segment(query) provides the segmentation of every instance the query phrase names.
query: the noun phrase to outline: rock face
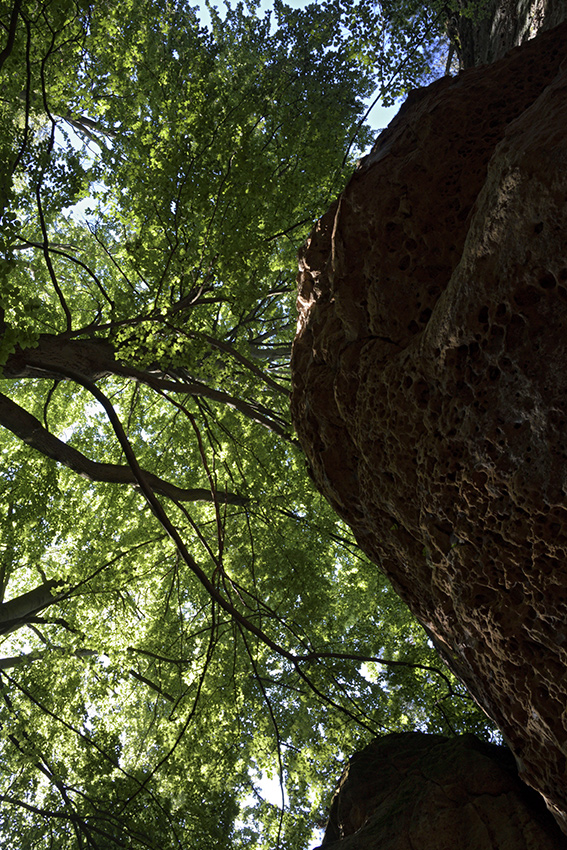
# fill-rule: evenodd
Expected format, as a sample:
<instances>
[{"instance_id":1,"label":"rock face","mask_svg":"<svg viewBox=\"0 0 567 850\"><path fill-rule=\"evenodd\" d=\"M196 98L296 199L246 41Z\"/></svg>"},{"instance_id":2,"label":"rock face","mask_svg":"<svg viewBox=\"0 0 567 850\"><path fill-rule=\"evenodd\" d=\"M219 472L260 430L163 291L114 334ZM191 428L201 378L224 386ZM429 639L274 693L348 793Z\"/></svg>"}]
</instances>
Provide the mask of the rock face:
<instances>
[{"instance_id":1,"label":"rock face","mask_svg":"<svg viewBox=\"0 0 567 850\"><path fill-rule=\"evenodd\" d=\"M567 828L567 65L565 23L518 48L500 62L441 80L413 94L358 168L342 195L315 227L300 258L298 335L294 344L292 414L317 486L354 530L363 549L386 572L454 670L502 730L517 759L522 777L541 793L565 832Z\"/></svg>"},{"instance_id":2,"label":"rock face","mask_svg":"<svg viewBox=\"0 0 567 850\"><path fill-rule=\"evenodd\" d=\"M400 733L378 738L350 759L334 798L328 826L321 847L331 850L564 850L566 841L538 794L525 786L518 778L513 757L505 748L483 743L470 734L451 739L442 736L417 733Z\"/></svg>"}]
</instances>

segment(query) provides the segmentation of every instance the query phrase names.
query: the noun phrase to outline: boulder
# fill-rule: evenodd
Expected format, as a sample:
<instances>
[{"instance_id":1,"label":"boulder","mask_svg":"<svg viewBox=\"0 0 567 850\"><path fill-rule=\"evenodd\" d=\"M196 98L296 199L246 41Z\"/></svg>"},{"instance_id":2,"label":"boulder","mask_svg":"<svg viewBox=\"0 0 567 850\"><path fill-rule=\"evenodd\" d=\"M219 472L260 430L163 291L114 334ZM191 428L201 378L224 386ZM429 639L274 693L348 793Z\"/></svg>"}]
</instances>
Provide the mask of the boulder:
<instances>
[{"instance_id":1,"label":"boulder","mask_svg":"<svg viewBox=\"0 0 567 850\"><path fill-rule=\"evenodd\" d=\"M507 748L484 743L470 734L452 738L415 732L392 734L378 738L350 759L333 800L329 821L321 849L338 850L564 850L567 842L538 794L527 787L518 778L513 757Z\"/></svg>"},{"instance_id":2,"label":"boulder","mask_svg":"<svg viewBox=\"0 0 567 850\"><path fill-rule=\"evenodd\" d=\"M501 729L515 755L523 778L541 793L563 829L567 831L567 66L565 23L518 48L494 64L440 80L413 94L358 168L342 194L314 229L300 256L298 331L292 356L294 422L316 484L355 533L360 545L384 572L427 630L446 660Z\"/></svg>"}]
</instances>

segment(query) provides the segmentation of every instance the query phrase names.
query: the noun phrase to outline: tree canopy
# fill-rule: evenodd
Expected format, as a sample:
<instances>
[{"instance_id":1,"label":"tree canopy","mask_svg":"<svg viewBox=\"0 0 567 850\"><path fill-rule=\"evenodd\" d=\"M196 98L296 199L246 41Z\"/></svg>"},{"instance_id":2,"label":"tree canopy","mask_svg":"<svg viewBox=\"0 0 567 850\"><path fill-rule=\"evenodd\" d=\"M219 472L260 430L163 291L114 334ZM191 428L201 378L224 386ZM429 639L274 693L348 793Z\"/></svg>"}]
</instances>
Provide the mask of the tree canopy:
<instances>
[{"instance_id":1,"label":"tree canopy","mask_svg":"<svg viewBox=\"0 0 567 850\"><path fill-rule=\"evenodd\" d=\"M362 122L368 100L377 90L390 103L433 74L443 37L444 17L435 3L325 0L298 10L276 0L271 14L261 15L256 2L211 11L211 28L201 26L196 10L179 1L2 0L0 56L0 304L1 310L0 467L0 754L0 840L4 848L131 848L306 847L327 803L341 759L375 733L407 729L492 734L484 718L435 655L424 633L312 486L288 419L289 353L293 337L296 252L314 222L338 192L372 133ZM263 799L261 775L278 776L282 790L280 805Z\"/></svg>"}]
</instances>

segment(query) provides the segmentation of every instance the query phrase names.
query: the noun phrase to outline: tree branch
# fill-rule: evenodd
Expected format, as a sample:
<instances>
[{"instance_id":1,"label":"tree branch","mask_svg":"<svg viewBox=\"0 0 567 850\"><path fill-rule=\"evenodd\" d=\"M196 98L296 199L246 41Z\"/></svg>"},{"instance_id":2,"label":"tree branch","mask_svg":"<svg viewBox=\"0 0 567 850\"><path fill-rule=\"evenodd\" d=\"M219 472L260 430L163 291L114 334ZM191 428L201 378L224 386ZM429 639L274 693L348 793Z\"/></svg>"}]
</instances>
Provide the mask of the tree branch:
<instances>
[{"instance_id":1,"label":"tree branch","mask_svg":"<svg viewBox=\"0 0 567 850\"><path fill-rule=\"evenodd\" d=\"M287 650L271 638L249 620L223 596L189 552L179 532L156 496L149 478L140 466L134 451L125 433L121 422L111 402L97 386L80 374L68 371L61 373L86 388L104 408L127 460L143 494L154 515L175 545L181 557L208 593L212 601L225 611L239 624L277 654L295 664L296 658L293 653Z\"/></svg>"},{"instance_id":2,"label":"tree branch","mask_svg":"<svg viewBox=\"0 0 567 850\"><path fill-rule=\"evenodd\" d=\"M283 387L266 374L251 361L240 352L228 343L202 332L185 332L170 323L164 323L175 332L193 339L204 339L213 347L228 354L244 366L272 389L286 396L290 396L287 388ZM291 354L291 346L288 346L289 352Z\"/></svg>"},{"instance_id":3,"label":"tree branch","mask_svg":"<svg viewBox=\"0 0 567 850\"><path fill-rule=\"evenodd\" d=\"M60 647L54 647L48 650L41 650L32 652L27 655L22 655L7 657L0 657L0 670L12 669L17 666L39 660L52 653L52 649L60 649ZM84 649L77 649L72 653L72 657L81 658L85 658L98 657L101 653L94 650Z\"/></svg>"},{"instance_id":4,"label":"tree branch","mask_svg":"<svg viewBox=\"0 0 567 850\"><path fill-rule=\"evenodd\" d=\"M216 390L198 381L173 381L133 368L116 364L115 373L141 382L155 389L182 393L212 400L229 406L237 410L247 417L275 433L288 442L293 442L291 435L275 419L279 419L281 423L285 424L284 420L276 414L261 405L245 401L220 390Z\"/></svg>"},{"instance_id":5,"label":"tree branch","mask_svg":"<svg viewBox=\"0 0 567 850\"><path fill-rule=\"evenodd\" d=\"M303 663L315 662L325 658L341 660L350 660L365 663L376 663L384 666L397 667L403 667L427 671L434 673L442 678L446 683L450 693L453 691L451 682L446 674L442 671L435 667L407 661L386 659L379 657L346 653L324 652L313 651L303 656L298 656L296 660Z\"/></svg>"},{"instance_id":6,"label":"tree branch","mask_svg":"<svg viewBox=\"0 0 567 850\"><path fill-rule=\"evenodd\" d=\"M63 597L66 593L53 594L54 589L62 584L61 580L50 580L28 592L6 602L0 603L0 634L7 634L25 624L28 618L35 615Z\"/></svg>"},{"instance_id":7,"label":"tree branch","mask_svg":"<svg viewBox=\"0 0 567 850\"><path fill-rule=\"evenodd\" d=\"M31 447L91 481L119 484L128 484L138 488L138 482L130 466L125 466L92 461L75 448L60 440L43 427L37 419L6 396L0 393L0 424L9 430ZM213 492L206 488L181 488L160 478L152 473L143 470L143 474L154 491L175 501L203 501L242 505L247 503L248 499L239 495L222 491Z\"/></svg>"},{"instance_id":8,"label":"tree branch","mask_svg":"<svg viewBox=\"0 0 567 850\"><path fill-rule=\"evenodd\" d=\"M21 6L21 0L15 0L12 10L6 45L0 53L0 71L4 63L11 53L14 45L17 23Z\"/></svg>"},{"instance_id":9,"label":"tree branch","mask_svg":"<svg viewBox=\"0 0 567 850\"><path fill-rule=\"evenodd\" d=\"M68 368L88 381L95 381L110 374L135 380L154 389L170 391L209 399L231 407L289 442L294 442L284 418L277 413L257 403L244 400L195 380L181 378L177 381L167 379L165 371L158 374L128 366L119 362L110 343L102 339L79 340L71 339L66 335L42 335L36 348L23 350L19 349L8 358L3 370L4 377L10 378L33 377L66 377Z\"/></svg>"}]
</instances>

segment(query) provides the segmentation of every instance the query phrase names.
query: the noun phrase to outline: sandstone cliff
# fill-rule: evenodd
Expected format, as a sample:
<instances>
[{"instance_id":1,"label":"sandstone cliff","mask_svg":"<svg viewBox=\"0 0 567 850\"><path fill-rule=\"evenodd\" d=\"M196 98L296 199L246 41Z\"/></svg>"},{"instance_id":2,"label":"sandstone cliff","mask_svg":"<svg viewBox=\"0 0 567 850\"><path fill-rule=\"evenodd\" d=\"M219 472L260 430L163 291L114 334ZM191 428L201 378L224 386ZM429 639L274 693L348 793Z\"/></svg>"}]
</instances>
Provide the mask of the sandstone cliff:
<instances>
[{"instance_id":1,"label":"sandstone cliff","mask_svg":"<svg viewBox=\"0 0 567 850\"><path fill-rule=\"evenodd\" d=\"M390 734L377 739L350 759L334 798L329 823L321 846L330 850L563 850L566 840L545 807L541 797L518 780L513 758L505 748L483 743L468 734L450 740L443 736L418 733Z\"/></svg>"},{"instance_id":2,"label":"sandstone cliff","mask_svg":"<svg viewBox=\"0 0 567 850\"><path fill-rule=\"evenodd\" d=\"M343 194L316 226L301 256L298 335L294 346L292 411L296 427L318 486L354 530L363 549L386 572L456 672L503 731L517 759L523 778L541 793L563 829L567 830L567 99L566 24L541 35L491 66L473 69L414 93L359 167Z\"/></svg>"}]
</instances>

